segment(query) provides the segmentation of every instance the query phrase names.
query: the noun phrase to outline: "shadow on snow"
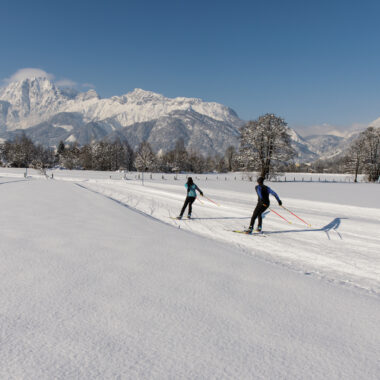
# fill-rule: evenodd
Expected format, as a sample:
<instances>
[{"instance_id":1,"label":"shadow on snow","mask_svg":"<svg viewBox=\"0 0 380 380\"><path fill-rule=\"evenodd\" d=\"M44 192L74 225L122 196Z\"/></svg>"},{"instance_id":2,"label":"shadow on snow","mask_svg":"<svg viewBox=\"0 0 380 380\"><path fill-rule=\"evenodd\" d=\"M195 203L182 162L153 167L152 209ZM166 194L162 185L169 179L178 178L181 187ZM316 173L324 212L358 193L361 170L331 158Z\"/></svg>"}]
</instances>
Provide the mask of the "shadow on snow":
<instances>
[{"instance_id":1,"label":"shadow on snow","mask_svg":"<svg viewBox=\"0 0 380 380\"><path fill-rule=\"evenodd\" d=\"M22 180L15 180L3 182L0 182L0 185L3 185L12 183L21 182L25 182L25 179L20 179Z\"/></svg>"},{"instance_id":2,"label":"shadow on snow","mask_svg":"<svg viewBox=\"0 0 380 380\"><path fill-rule=\"evenodd\" d=\"M330 235L329 233L333 231L338 235L341 240L343 239L341 234L337 231L340 226L341 222L342 219L347 219L349 218L335 218L328 224L323 227L317 229L307 228L309 229L295 230L271 231L265 231L265 234L273 234L288 233L309 232L325 232L329 240L331 240Z\"/></svg>"}]
</instances>

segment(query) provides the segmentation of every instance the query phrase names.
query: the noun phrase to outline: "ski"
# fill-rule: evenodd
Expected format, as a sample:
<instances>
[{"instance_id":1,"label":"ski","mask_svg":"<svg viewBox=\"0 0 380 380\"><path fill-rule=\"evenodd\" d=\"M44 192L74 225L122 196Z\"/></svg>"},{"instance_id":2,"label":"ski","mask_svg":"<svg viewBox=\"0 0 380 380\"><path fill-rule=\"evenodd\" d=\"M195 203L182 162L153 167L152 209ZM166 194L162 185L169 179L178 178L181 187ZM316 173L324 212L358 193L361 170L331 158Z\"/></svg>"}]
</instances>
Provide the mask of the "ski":
<instances>
[{"instance_id":1,"label":"ski","mask_svg":"<svg viewBox=\"0 0 380 380\"><path fill-rule=\"evenodd\" d=\"M268 235L266 235L262 232L254 232L254 231L251 233L241 230L231 230L232 232L237 233L253 236L258 236L265 237Z\"/></svg>"},{"instance_id":2,"label":"ski","mask_svg":"<svg viewBox=\"0 0 380 380\"><path fill-rule=\"evenodd\" d=\"M194 218L182 217L181 219L177 217L168 217L171 219L180 221L181 220L191 220Z\"/></svg>"}]
</instances>

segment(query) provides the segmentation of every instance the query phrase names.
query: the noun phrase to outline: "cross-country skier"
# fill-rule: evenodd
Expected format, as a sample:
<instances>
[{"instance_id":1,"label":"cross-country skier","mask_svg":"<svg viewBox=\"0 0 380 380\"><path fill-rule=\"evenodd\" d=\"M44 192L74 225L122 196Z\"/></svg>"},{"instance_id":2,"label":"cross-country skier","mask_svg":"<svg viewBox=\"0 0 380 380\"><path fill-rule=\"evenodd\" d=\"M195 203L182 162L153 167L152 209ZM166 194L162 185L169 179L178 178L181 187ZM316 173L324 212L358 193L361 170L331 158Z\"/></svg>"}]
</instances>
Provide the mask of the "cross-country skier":
<instances>
[{"instance_id":1,"label":"cross-country skier","mask_svg":"<svg viewBox=\"0 0 380 380\"><path fill-rule=\"evenodd\" d=\"M198 191L203 197L203 193L196 184L194 184L192 177L189 177L185 186L187 189L187 196L179 216L178 215L177 219L181 219L185 211L187 206L188 206L188 218L191 218L192 209L192 205L195 200L197 196L196 191Z\"/></svg>"},{"instance_id":2,"label":"cross-country skier","mask_svg":"<svg viewBox=\"0 0 380 380\"><path fill-rule=\"evenodd\" d=\"M279 205L281 206L282 202L277 194L269 187L263 184L264 182L264 178L260 176L257 180L258 185L255 188L256 192L258 196L258 202L252 216L249 228L244 232L248 233L252 233L252 232L256 218L258 218L258 224L255 230L257 232L261 232L262 228L262 215L264 211L268 208L270 204L269 195L272 194L277 200Z\"/></svg>"}]
</instances>

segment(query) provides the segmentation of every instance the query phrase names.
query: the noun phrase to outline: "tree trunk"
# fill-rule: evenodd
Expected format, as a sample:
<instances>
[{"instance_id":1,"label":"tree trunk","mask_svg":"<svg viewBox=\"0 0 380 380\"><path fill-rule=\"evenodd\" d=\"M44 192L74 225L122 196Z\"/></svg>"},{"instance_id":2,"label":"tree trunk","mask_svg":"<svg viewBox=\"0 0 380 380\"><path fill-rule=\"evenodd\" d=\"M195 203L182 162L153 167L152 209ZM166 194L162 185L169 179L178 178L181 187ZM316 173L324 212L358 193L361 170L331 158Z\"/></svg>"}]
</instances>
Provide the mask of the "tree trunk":
<instances>
[{"instance_id":1,"label":"tree trunk","mask_svg":"<svg viewBox=\"0 0 380 380\"><path fill-rule=\"evenodd\" d=\"M355 184L357 182L357 178L359 170L359 158L357 158L355 169L355 176L354 180Z\"/></svg>"}]
</instances>

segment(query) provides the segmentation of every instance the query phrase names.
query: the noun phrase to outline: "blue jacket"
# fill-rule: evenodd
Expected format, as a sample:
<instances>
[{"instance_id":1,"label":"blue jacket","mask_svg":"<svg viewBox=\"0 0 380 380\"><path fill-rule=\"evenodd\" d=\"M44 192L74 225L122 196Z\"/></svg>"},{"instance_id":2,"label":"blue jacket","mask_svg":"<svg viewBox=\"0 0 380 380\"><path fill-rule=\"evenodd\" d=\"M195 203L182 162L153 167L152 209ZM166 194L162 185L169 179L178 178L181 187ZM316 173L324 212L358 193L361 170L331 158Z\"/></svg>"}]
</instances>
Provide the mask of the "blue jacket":
<instances>
[{"instance_id":1,"label":"blue jacket","mask_svg":"<svg viewBox=\"0 0 380 380\"><path fill-rule=\"evenodd\" d=\"M185 184L185 186L187 190L187 195L188 197L192 197L196 198L197 197L196 190L197 190L201 193L202 193L200 189L199 189L197 185L193 184L189 187L188 184Z\"/></svg>"},{"instance_id":2,"label":"blue jacket","mask_svg":"<svg viewBox=\"0 0 380 380\"><path fill-rule=\"evenodd\" d=\"M269 187L265 185L257 185L255 188L256 191L258 196L258 201L268 206L269 206L270 203L269 198L269 194L272 194L280 204L280 199L278 195Z\"/></svg>"}]
</instances>

